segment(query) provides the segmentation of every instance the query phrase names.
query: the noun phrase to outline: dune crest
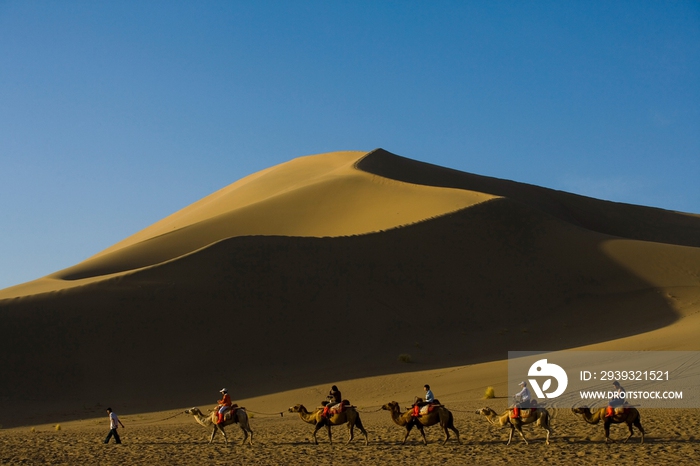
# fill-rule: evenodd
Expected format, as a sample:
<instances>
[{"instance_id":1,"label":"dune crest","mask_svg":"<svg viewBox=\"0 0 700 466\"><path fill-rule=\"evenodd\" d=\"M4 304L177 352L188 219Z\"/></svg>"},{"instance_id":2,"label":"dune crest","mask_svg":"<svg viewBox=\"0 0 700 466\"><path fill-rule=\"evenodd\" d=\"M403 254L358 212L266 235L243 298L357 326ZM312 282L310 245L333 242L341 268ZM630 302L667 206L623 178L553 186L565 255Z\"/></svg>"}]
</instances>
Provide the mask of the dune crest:
<instances>
[{"instance_id":1,"label":"dune crest","mask_svg":"<svg viewBox=\"0 0 700 466\"><path fill-rule=\"evenodd\" d=\"M298 158L247 177L173 214L73 267L51 274L50 278L65 280L81 280L134 270L171 260L228 238L242 236L281 236L332 237L358 235L385 230L439 216L489 200L495 196L465 190L412 184L381 177L356 169L355 164L367 153L357 152L339 152Z\"/></svg>"}]
</instances>

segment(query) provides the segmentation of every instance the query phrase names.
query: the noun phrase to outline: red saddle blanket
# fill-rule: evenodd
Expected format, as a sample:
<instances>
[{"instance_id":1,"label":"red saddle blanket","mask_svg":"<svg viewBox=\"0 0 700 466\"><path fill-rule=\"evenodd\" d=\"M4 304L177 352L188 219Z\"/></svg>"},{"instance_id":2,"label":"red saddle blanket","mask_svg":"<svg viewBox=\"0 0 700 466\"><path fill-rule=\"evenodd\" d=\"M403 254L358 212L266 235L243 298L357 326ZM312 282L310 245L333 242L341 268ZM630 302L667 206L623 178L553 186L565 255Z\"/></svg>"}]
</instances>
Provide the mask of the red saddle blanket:
<instances>
[{"instance_id":1,"label":"red saddle blanket","mask_svg":"<svg viewBox=\"0 0 700 466\"><path fill-rule=\"evenodd\" d=\"M350 404L348 400L344 400L340 403L332 404L327 404L324 410L326 415L330 415L330 416L334 415L339 414L345 411Z\"/></svg>"},{"instance_id":2,"label":"red saddle blanket","mask_svg":"<svg viewBox=\"0 0 700 466\"><path fill-rule=\"evenodd\" d=\"M413 406L412 416L415 417L433 412L436 407L440 405L432 403L431 403L423 405L422 406L417 404Z\"/></svg>"},{"instance_id":3,"label":"red saddle blanket","mask_svg":"<svg viewBox=\"0 0 700 466\"><path fill-rule=\"evenodd\" d=\"M630 406L626 404L625 405L613 407L609 406L606 409L605 417L609 417L613 417L612 416L624 413L626 414L629 410Z\"/></svg>"}]
</instances>

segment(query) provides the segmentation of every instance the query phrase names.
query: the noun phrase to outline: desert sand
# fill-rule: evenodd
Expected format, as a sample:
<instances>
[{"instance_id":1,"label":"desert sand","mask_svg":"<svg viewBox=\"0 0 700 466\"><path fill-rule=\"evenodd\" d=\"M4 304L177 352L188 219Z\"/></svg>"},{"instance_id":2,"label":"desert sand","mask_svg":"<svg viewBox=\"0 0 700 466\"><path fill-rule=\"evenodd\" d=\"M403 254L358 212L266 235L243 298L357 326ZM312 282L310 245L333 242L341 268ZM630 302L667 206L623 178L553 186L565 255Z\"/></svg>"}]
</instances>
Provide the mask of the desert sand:
<instances>
[{"instance_id":1,"label":"desert sand","mask_svg":"<svg viewBox=\"0 0 700 466\"><path fill-rule=\"evenodd\" d=\"M589 426L565 410L554 412L552 445L544 445L544 431L528 425L524 430L531 442L527 447L517 438L506 448L507 431L490 426L474 412L484 406L505 410L508 350L700 350L700 216L598 200L524 184L460 172L406 159L380 149L370 152L342 152L303 157L244 178L70 268L0 292L0 374L0 464L195 464L335 464L361 461L377 464L493 464L497 463L600 464L693 464L700 461L699 410L642 410L647 442L605 445L602 426ZM428 428L427 448L413 431L406 445L399 445L403 432L379 406L393 400L407 406L427 382L452 412L463 440L442 445L439 427ZM315 408L334 383L359 410L371 441L366 447L357 432L354 442L345 446L346 427L334 427L334 445L319 431L319 445L310 444L312 427L285 410L298 402ZM181 412L190 406L212 409L220 388L225 386L250 413L255 445L239 446L242 436L234 425L226 429L234 443L208 445L209 431ZM104 445L107 406L112 406L124 422L123 445ZM613 425L612 438L623 439L627 428ZM483 400L484 390L493 386L498 398Z\"/></svg>"}]
</instances>

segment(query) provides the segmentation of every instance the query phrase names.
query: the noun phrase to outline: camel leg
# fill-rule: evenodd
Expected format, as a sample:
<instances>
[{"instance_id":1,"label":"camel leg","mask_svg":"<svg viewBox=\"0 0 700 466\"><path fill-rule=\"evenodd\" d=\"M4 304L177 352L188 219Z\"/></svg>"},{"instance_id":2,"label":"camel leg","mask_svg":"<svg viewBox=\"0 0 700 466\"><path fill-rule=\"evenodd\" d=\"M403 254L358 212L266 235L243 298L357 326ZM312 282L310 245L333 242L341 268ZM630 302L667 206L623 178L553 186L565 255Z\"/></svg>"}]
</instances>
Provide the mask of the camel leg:
<instances>
[{"instance_id":1,"label":"camel leg","mask_svg":"<svg viewBox=\"0 0 700 466\"><path fill-rule=\"evenodd\" d=\"M629 439L633 436L633 427L632 423L627 423L627 426L629 430L629 434L625 440L624 439L623 443L627 443Z\"/></svg>"},{"instance_id":2,"label":"camel leg","mask_svg":"<svg viewBox=\"0 0 700 466\"><path fill-rule=\"evenodd\" d=\"M209 444L213 443L214 438L218 430L221 433L224 438L225 444L227 444L227 437L224 430L220 426L215 424L214 427L210 440Z\"/></svg>"},{"instance_id":3,"label":"camel leg","mask_svg":"<svg viewBox=\"0 0 700 466\"><path fill-rule=\"evenodd\" d=\"M253 442L253 432L249 425L247 426L247 430L249 433L249 445L253 446L252 440Z\"/></svg>"},{"instance_id":4,"label":"camel leg","mask_svg":"<svg viewBox=\"0 0 700 466\"><path fill-rule=\"evenodd\" d=\"M634 424L640 432L641 434L641 442L639 443L644 443L644 438L645 432L641 424L640 419L636 419L634 422Z\"/></svg>"},{"instance_id":5,"label":"camel leg","mask_svg":"<svg viewBox=\"0 0 700 466\"><path fill-rule=\"evenodd\" d=\"M450 427L450 429L454 432L458 442L460 444L462 443L461 440L459 432L454 426Z\"/></svg>"},{"instance_id":6,"label":"camel leg","mask_svg":"<svg viewBox=\"0 0 700 466\"><path fill-rule=\"evenodd\" d=\"M242 423L239 423L239 426L243 432L244 436L243 441L242 439L241 445L243 445L245 444L247 439L248 439L248 433L249 427L244 426ZM252 432L251 430L250 437L250 445L252 445Z\"/></svg>"},{"instance_id":7,"label":"camel leg","mask_svg":"<svg viewBox=\"0 0 700 466\"><path fill-rule=\"evenodd\" d=\"M461 444L461 440L459 434L459 432L455 427L453 423L453 419L451 417L450 420L447 426L450 429L455 433L458 443Z\"/></svg>"},{"instance_id":8,"label":"camel leg","mask_svg":"<svg viewBox=\"0 0 700 466\"><path fill-rule=\"evenodd\" d=\"M515 428L511 423L510 426L510 432L508 440L506 445L510 445Z\"/></svg>"},{"instance_id":9,"label":"camel leg","mask_svg":"<svg viewBox=\"0 0 700 466\"><path fill-rule=\"evenodd\" d=\"M526 445L530 445L529 444L525 437L522 431L522 425L517 425L516 428L522 439L525 443Z\"/></svg>"},{"instance_id":10,"label":"camel leg","mask_svg":"<svg viewBox=\"0 0 700 466\"><path fill-rule=\"evenodd\" d=\"M365 445L368 445L368 434L366 430L364 428L359 416L358 417L355 423L356 427L361 431L365 438Z\"/></svg>"},{"instance_id":11,"label":"camel leg","mask_svg":"<svg viewBox=\"0 0 700 466\"><path fill-rule=\"evenodd\" d=\"M347 444L348 444L353 440L354 436L354 422L350 422L350 420L348 423L349 437L346 443Z\"/></svg>"},{"instance_id":12,"label":"camel leg","mask_svg":"<svg viewBox=\"0 0 700 466\"><path fill-rule=\"evenodd\" d=\"M315 427L313 433L313 438L314 444L318 445L317 437L317 433L320 428L324 426L323 425L322 423L318 423Z\"/></svg>"},{"instance_id":13,"label":"camel leg","mask_svg":"<svg viewBox=\"0 0 700 466\"><path fill-rule=\"evenodd\" d=\"M331 425L332 424L328 423L326 425L328 433L329 441L329 442L332 446L332 432Z\"/></svg>"},{"instance_id":14,"label":"camel leg","mask_svg":"<svg viewBox=\"0 0 700 466\"><path fill-rule=\"evenodd\" d=\"M406 427L406 433L402 443L402 445L405 444L411 430L412 430L413 426L413 424L407 424Z\"/></svg>"},{"instance_id":15,"label":"camel leg","mask_svg":"<svg viewBox=\"0 0 700 466\"><path fill-rule=\"evenodd\" d=\"M441 427L443 428L444 435L444 439L442 443L442 445L445 445L449 438L450 437L448 429L446 425L442 425Z\"/></svg>"},{"instance_id":16,"label":"camel leg","mask_svg":"<svg viewBox=\"0 0 700 466\"><path fill-rule=\"evenodd\" d=\"M550 445L550 440L549 442L551 431L551 429L549 425L548 420L547 418L539 418L537 422L537 424L543 428L546 432L546 438L545 443L546 445Z\"/></svg>"},{"instance_id":17,"label":"camel leg","mask_svg":"<svg viewBox=\"0 0 700 466\"><path fill-rule=\"evenodd\" d=\"M427 439L424 430L423 426L420 424L419 423L416 427L418 428L421 434L423 439L424 445L427 445Z\"/></svg>"},{"instance_id":18,"label":"camel leg","mask_svg":"<svg viewBox=\"0 0 700 466\"><path fill-rule=\"evenodd\" d=\"M604 422L604 429L605 433L606 443L613 443L616 442L612 439L611 439L609 434L610 432L610 426L611 422L609 420Z\"/></svg>"}]
</instances>

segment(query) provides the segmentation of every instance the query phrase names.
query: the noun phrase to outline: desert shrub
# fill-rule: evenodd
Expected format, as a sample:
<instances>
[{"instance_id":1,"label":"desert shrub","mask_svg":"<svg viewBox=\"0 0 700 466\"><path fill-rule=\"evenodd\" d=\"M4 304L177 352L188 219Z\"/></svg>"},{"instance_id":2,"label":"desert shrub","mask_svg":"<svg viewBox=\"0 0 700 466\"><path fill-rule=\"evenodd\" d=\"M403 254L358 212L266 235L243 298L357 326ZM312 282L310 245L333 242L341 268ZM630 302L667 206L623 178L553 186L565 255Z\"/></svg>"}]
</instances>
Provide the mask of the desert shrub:
<instances>
[{"instance_id":1,"label":"desert shrub","mask_svg":"<svg viewBox=\"0 0 700 466\"><path fill-rule=\"evenodd\" d=\"M403 363L411 363L413 362L412 358L410 354L409 354L404 353L399 355L398 360Z\"/></svg>"},{"instance_id":2,"label":"desert shrub","mask_svg":"<svg viewBox=\"0 0 700 466\"><path fill-rule=\"evenodd\" d=\"M487 399L495 398L495 391L493 387L490 386L486 388L484 397Z\"/></svg>"}]
</instances>

